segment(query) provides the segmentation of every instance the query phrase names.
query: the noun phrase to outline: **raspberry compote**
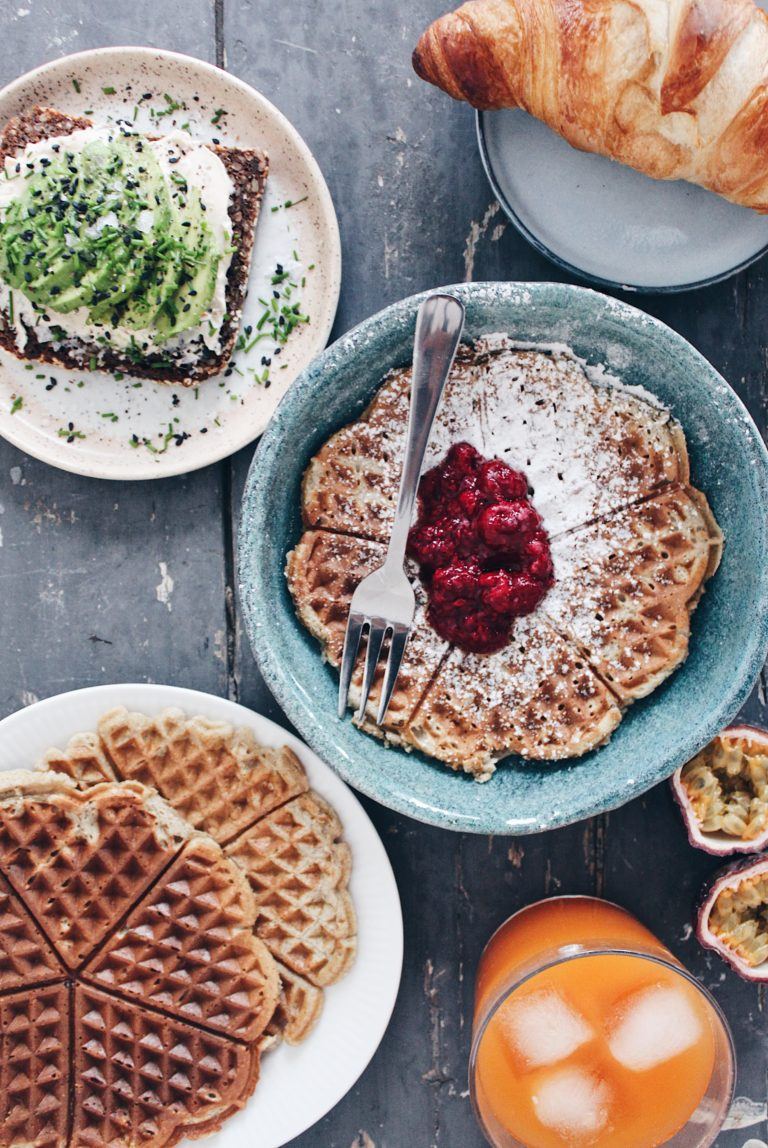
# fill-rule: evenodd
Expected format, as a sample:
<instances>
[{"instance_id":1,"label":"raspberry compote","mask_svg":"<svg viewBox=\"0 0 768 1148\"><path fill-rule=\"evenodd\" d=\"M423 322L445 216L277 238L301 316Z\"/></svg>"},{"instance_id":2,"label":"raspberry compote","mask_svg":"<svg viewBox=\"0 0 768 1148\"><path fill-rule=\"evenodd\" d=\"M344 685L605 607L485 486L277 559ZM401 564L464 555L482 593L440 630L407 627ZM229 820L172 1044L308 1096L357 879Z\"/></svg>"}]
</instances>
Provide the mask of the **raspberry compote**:
<instances>
[{"instance_id":1,"label":"raspberry compote","mask_svg":"<svg viewBox=\"0 0 768 1148\"><path fill-rule=\"evenodd\" d=\"M514 619L532 612L553 584L554 576L549 541L541 517L529 501L527 478L498 458L486 459L467 442L453 444L444 460L420 478L418 517L409 534L408 553L417 560L429 600L428 619L439 636L465 650L477 653L490 653L499 650L509 642Z\"/></svg>"}]
</instances>

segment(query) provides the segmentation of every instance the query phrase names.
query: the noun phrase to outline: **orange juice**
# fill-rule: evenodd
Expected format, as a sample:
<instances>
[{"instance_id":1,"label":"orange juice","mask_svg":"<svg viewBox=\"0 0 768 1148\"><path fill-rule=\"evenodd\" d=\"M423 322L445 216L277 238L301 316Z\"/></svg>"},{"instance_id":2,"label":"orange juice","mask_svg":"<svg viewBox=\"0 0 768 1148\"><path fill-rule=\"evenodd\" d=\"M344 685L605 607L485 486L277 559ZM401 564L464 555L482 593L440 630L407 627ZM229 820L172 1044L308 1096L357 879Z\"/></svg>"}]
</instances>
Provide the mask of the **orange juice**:
<instances>
[{"instance_id":1,"label":"orange juice","mask_svg":"<svg viewBox=\"0 0 768 1148\"><path fill-rule=\"evenodd\" d=\"M729 1104L733 1081L733 1061L729 1034L716 1006L662 944L628 913L614 905L591 898L575 897L543 901L511 917L490 940L478 970L471 1084L476 1109L491 1143L501 1146L619 1148L654 1148L658 1145L700 1146L712 1143Z\"/></svg>"}]
</instances>

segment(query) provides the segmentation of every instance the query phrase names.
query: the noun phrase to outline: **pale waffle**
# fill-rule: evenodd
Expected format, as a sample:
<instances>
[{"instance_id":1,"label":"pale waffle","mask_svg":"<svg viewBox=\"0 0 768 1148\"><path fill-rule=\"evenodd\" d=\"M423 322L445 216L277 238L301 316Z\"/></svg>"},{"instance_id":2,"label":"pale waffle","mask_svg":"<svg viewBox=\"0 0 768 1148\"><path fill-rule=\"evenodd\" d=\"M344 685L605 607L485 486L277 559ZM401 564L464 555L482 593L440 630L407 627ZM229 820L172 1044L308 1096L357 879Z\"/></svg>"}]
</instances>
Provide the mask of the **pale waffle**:
<instances>
[{"instance_id":1,"label":"pale waffle","mask_svg":"<svg viewBox=\"0 0 768 1148\"><path fill-rule=\"evenodd\" d=\"M549 619L584 650L588 658L624 704L648 694L687 656L691 614L700 594L705 577L718 565L722 539L702 496L682 487L672 487L628 511L620 512L553 541L552 551L556 583L541 606Z\"/></svg>"},{"instance_id":2,"label":"pale waffle","mask_svg":"<svg viewBox=\"0 0 768 1148\"><path fill-rule=\"evenodd\" d=\"M223 843L232 838L257 819L307 788L305 773L294 753L286 747L273 749L259 745L249 728L234 729L229 723L187 716L177 709L166 709L154 719L119 707L101 717L98 731L102 746L119 778L133 779L154 787L188 821Z\"/></svg>"},{"instance_id":3,"label":"pale waffle","mask_svg":"<svg viewBox=\"0 0 768 1148\"><path fill-rule=\"evenodd\" d=\"M166 1148L184 1137L210 1132L245 1104L257 1081L260 1051L278 1006L287 1015L276 962L254 932L256 900L241 870L211 837L194 831L155 792L129 780L77 788L78 769L91 774L78 737L68 775L51 772L13 772L0 776L0 1148L28 1145L76 1148ZM44 757L46 766L67 756L64 752Z\"/></svg>"},{"instance_id":4,"label":"pale waffle","mask_svg":"<svg viewBox=\"0 0 768 1148\"><path fill-rule=\"evenodd\" d=\"M723 539L703 496L689 485L688 455L682 430L672 417L648 396L591 379L581 364L564 352L515 349L505 337L490 336L460 353L428 449L425 470L443 458L453 443L466 440L486 457L498 457L527 475L532 499L552 540L556 582L533 615L516 621L508 647L493 655L472 655L448 648L428 624L422 587L410 567L418 606L392 704L381 729L374 722L376 696L384 672L380 665L362 728L487 779L500 759L511 754L547 761L579 756L604 743L620 722L624 706L652 691L687 656L691 613L719 560ZM333 435L308 465L302 489L303 536L288 557L286 574L298 616L322 645L324 657L334 666L339 664L351 594L363 576L382 563L396 501L409 407L410 370L392 371L360 419ZM349 704L357 705L364 647L353 676Z\"/></svg>"},{"instance_id":5,"label":"pale waffle","mask_svg":"<svg viewBox=\"0 0 768 1148\"><path fill-rule=\"evenodd\" d=\"M348 970L356 951L356 920L348 889L351 859L335 812L311 791L302 765L289 748L269 749L258 744L250 731L168 710L152 718L119 707L100 718L98 735L77 735L64 750L50 750L38 765L45 770L55 766L78 782L91 773L92 760L103 757L117 777L140 778L156 787L176 810L225 843L226 851L248 877L255 915L254 932L278 964L290 970L289 980L282 974L277 1008L265 1035L264 1048L282 1034L288 1043L297 1043L309 1031L322 1006L322 988L339 979ZM151 1003L169 1010L173 998L180 1017L193 1019L192 1008L232 1008L221 996L207 1005L194 974L186 997L158 956L154 962L140 944L148 925L141 912L155 919L166 960L183 943L181 927L164 936L163 923L151 903L138 908L88 970L88 976L102 987L113 979L120 992L144 992ZM88 755L82 753L83 743L91 746ZM212 810L209 828L206 801ZM212 1025L210 1010L204 1023Z\"/></svg>"},{"instance_id":6,"label":"pale waffle","mask_svg":"<svg viewBox=\"0 0 768 1148\"><path fill-rule=\"evenodd\" d=\"M351 856L348 846L340 840L342 828L334 810L315 793L306 793L274 811L240 836L226 851L246 872L255 896L258 911L256 931L279 960L317 986L331 985L345 973L354 959L356 948L356 923L353 905L347 889L351 868Z\"/></svg>"},{"instance_id":7,"label":"pale waffle","mask_svg":"<svg viewBox=\"0 0 768 1148\"><path fill-rule=\"evenodd\" d=\"M340 664L350 600L355 588L366 575L382 564L386 551L383 544L328 532L306 531L288 558L287 575L289 584L300 619L321 643L325 657L335 668ZM449 648L427 623L425 614L426 596L412 569L412 579L417 599L417 612L383 727L376 726L375 720L384 672L385 658L381 659L375 675L363 724L373 732L382 734L390 740L397 740L400 727L408 720ZM350 687L350 704L358 705L362 680L362 661L356 668Z\"/></svg>"}]
</instances>

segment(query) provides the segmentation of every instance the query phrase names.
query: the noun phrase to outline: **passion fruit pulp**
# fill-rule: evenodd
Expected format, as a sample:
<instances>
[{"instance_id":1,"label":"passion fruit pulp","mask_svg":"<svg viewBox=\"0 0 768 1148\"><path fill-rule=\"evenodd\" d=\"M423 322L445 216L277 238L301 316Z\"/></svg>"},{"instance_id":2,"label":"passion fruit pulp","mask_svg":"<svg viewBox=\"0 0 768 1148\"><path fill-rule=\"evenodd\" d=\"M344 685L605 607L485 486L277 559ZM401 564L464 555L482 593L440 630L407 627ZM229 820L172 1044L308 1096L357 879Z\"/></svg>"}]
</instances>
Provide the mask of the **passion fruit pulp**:
<instances>
[{"instance_id":1,"label":"passion fruit pulp","mask_svg":"<svg viewBox=\"0 0 768 1148\"><path fill-rule=\"evenodd\" d=\"M671 780L674 795L682 811L691 844L714 855L760 852L768 846L768 731L752 726L734 726L723 731L688 763L676 771Z\"/></svg>"},{"instance_id":2,"label":"passion fruit pulp","mask_svg":"<svg viewBox=\"0 0 768 1148\"><path fill-rule=\"evenodd\" d=\"M705 886L697 917L696 930L699 941L706 947L716 952L743 978L752 981L768 981L768 857L743 859L720 870Z\"/></svg>"}]
</instances>

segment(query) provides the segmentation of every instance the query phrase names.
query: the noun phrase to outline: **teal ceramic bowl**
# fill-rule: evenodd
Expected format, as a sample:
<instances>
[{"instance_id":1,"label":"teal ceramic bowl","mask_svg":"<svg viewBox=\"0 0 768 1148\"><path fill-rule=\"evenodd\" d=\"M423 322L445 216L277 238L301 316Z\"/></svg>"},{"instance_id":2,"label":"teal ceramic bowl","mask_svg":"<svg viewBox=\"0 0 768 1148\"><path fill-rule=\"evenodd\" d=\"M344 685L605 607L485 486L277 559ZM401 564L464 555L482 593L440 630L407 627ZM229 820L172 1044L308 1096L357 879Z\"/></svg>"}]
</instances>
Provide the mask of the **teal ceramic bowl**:
<instances>
[{"instance_id":1,"label":"teal ceramic bowl","mask_svg":"<svg viewBox=\"0 0 768 1148\"><path fill-rule=\"evenodd\" d=\"M690 654L684 665L649 698L631 707L609 744L571 763L538 766L510 757L484 786L420 755L386 747L336 716L337 676L320 658L319 647L295 617L283 574L285 558L300 534L300 481L307 462L331 433L360 414L388 369L410 361L416 311L422 296L410 297L367 320L328 349L297 380L279 406L253 460L244 497L240 539L239 580L248 634L264 677L285 712L308 744L352 786L391 808L426 822L457 830L487 833L522 834L564 825L623 804L671 774L735 717L765 659L768 635L768 456L749 414L728 384L690 344L662 323L632 307L586 289L562 284L464 284L452 289L467 305L466 337L503 330L523 342L568 344L579 356L655 393L681 422L687 436L694 483L706 493L727 540L723 560L694 615Z\"/></svg>"}]
</instances>

